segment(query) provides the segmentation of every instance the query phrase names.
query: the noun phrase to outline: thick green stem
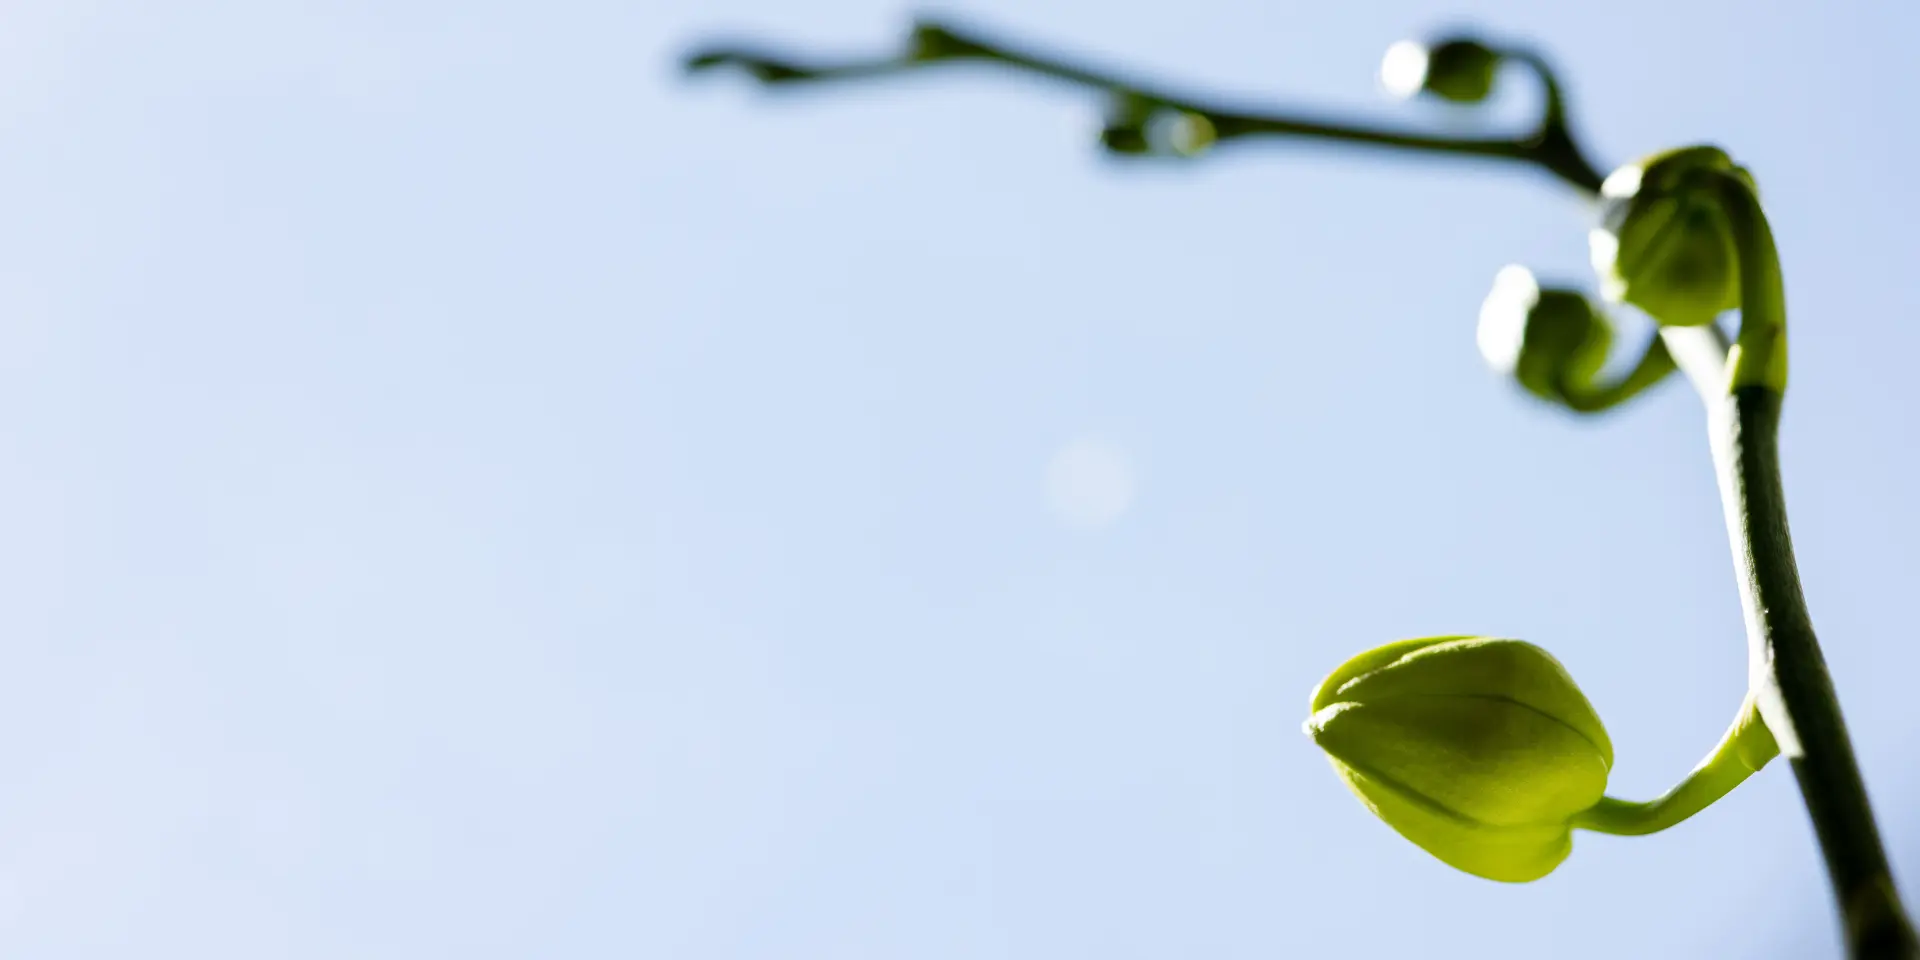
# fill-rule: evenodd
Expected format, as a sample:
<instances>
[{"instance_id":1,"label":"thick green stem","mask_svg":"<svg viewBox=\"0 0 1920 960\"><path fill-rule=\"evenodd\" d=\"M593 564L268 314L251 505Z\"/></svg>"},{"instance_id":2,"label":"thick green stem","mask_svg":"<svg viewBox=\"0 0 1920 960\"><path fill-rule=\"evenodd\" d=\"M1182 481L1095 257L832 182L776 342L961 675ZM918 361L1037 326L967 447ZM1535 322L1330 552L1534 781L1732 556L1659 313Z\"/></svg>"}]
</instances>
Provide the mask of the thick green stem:
<instances>
[{"instance_id":1,"label":"thick green stem","mask_svg":"<svg viewBox=\"0 0 1920 960\"><path fill-rule=\"evenodd\" d=\"M1920 958L1920 942L1900 903L1827 667L1816 638L1798 578L1787 521L1776 443L1782 394L1763 386L1737 387L1710 406L1710 429L1750 644L1751 684L1763 717L1792 766L1818 836L1843 920L1850 956L1860 960Z\"/></svg>"}]
</instances>

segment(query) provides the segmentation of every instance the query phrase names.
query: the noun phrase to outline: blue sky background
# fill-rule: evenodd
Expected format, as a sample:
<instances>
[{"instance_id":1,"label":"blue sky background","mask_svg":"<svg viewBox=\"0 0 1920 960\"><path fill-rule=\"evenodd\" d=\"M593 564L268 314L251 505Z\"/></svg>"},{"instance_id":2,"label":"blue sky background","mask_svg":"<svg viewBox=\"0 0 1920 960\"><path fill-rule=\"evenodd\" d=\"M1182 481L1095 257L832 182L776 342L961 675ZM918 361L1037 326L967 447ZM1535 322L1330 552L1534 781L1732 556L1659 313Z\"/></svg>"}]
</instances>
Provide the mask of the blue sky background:
<instances>
[{"instance_id":1,"label":"blue sky background","mask_svg":"<svg viewBox=\"0 0 1920 960\"><path fill-rule=\"evenodd\" d=\"M1497 268L1514 261L1587 285L1584 204L1544 174L1286 144L1230 150L1191 165L1114 164L1091 147L1098 106L1081 95L967 68L877 85L772 97L727 77L684 83L673 60L701 38L748 33L819 50L891 50L911 10L891 0L470 3L14 0L0 20L0 953L27 958L1064 958L1837 956L1818 853L1787 769L1771 768L1699 820L1649 840L1585 836L1556 875L1518 888L1456 874L1391 833L1346 793L1299 730L1310 686L1353 651L1408 635L1472 631L1527 637L1556 651L1599 707L1619 750L1613 792L1641 798L1667 787L1715 741L1743 692L1745 648L1697 402L1676 382L1608 420L1573 422L1492 377L1474 350L1474 314ZM1920 349L1911 45L1920 14L1906 4L1067 2L950 5L947 13L1207 89L1464 130L1472 117L1380 98L1373 72L1391 41L1460 23L1539 42L1566 71L1580 132L1604 164L1701 139L1725 144L1757 173L1780 239L1794 319L1794 385L1784 429L1787 483L1807 588L1898 870L1920 894L1920 721L1910 601L1920 570L1912 355ZM1516 76L1500 115L1525 117L1529 95Z\"/></svg>"}]
</instances>

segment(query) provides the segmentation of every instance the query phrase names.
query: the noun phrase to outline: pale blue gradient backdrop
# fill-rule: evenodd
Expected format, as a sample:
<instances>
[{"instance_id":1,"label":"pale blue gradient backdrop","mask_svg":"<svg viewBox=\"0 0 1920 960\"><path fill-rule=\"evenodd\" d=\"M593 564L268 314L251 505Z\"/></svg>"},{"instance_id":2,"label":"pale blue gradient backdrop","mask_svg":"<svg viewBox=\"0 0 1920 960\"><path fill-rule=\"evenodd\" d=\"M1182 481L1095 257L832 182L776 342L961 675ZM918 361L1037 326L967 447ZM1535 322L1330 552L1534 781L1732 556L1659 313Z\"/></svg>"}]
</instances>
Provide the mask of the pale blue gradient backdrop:
<instances>
[{"instance_id":1,"label":"pale blue gradient backdrop","mask_svg":"<svg viewBox=\"0 0 1920 960\"><path fill-rule=\"evenodd\" d=\"M1716 739L1743 691L1745 650L1698 408L1677 382L1610 419L1576 422L1530 401L1483 369L1471 335L1479 299L1503 263L1586 283L1586 209L1570 190L1532 171L1286 145L1234 149L1194 165L1114 164L1091 147L1098 107L1081 95L965 68L884 84L770 97L728 77L683 83L675 57L706 36L747 33L819 50L891 50L910 10L893 0L402 3L14 0L0 12L0 953L31 958L790 958L1834 957L1837 942L1817 850L1784 765L1669 835L1639 841L1582 835L1568 864L1537 885L1504 887L1444 868L1367 815L1298 730L1311 684L1353 651L1410 634L1487 631L1540 641L1569 664L1614 732L1620 795L1662 790ZM1808 591L1908 893L1920 893L1920 654L1915 637L1918 294L1911 4L994 1L946 11L1195 86L1377 117L1467 127L1459 114L1380 100L1372 73L1390 41L1461 22L1540 43L1565 70L1580 131L1603 164L1698 139L1723 143L1756 171L1780 236L1795 319L1786 476ZM1049 462L1070 447L1125 466L1102 526L1049 506Z\"/></svg>"}]
</instances>

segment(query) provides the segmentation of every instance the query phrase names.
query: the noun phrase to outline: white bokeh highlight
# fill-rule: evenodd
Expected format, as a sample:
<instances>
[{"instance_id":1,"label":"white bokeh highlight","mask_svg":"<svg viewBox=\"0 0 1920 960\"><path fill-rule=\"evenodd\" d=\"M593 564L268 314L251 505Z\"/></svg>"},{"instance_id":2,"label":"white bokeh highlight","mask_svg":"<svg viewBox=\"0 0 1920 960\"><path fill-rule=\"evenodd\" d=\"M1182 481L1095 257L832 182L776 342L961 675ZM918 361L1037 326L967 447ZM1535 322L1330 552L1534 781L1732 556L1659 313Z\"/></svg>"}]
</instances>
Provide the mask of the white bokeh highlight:
<instances>
[{"instance_id":1,"label":"white bokeh highlight","mask_svg":"<svg viewBox=\"0 0 1920 960\"><path fill-rule=\"evenodd\" d=\"M1523 346L1528 315L1539 301L1540 288L1531 271L1520 265L1509 265L1498 271L1490 293L1482 303L1476 334L1476 341L1483 358L1497 372L1504 374L1514 372Z\"/></svg>"},{"instance_id":2,"label":"white bokeh highlight","mask_svg":"<svg viewBox=\"0 0 1920 960\"><path fill-rule=\"evenodd\" d=\"M1383 58L1379 76L1380 83L1391 96L1402 99L1412 98L1424 87L1430 58L1424 45L1412 40L1402 40L1391 45Z\"/></svg>"},{"instance_id":3,"label":"white bokeh highlight","mask_svg":"<svg viewBox=\"0 0 1920 960\"><path fill-rule=\"evenodd\" d=\"M1137 492L1136 470L1125 451L1109 442L1092 438L1079 438L1063 446L1048 461L1045 472L1045 488L1048 504L1055 515L1069 526L1084 530L1097 530L1111 525L1131 508Z\"/></svg>"}]
</instances>

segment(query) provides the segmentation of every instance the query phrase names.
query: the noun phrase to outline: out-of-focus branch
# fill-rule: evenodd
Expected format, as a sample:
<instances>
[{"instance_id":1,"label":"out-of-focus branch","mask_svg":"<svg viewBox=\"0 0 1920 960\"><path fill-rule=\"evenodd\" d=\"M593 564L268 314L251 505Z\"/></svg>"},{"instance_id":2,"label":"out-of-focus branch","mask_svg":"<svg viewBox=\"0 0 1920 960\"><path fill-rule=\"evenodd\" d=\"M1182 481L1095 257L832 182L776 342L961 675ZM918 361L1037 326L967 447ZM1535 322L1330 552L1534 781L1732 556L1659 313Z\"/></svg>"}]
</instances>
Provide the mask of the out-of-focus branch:
<instances>
[{"instance_id":1,"label":"out-of-focus branch","mask_svg":"<svg viewBox=\"0 0 1920 960\"><path fill-rule=\"evenodd\" d=\"M1101 144L1114 153L1192 155L1218 143L1277 137L1317 139L1380 148L1516 162L1538 167L1588 194L1597 193L1603 178L1570 136L1561 86L1545 60L1528 50L1502 49L1501 55L1524 64L1540 79L1547 99L1540 123L1529 133L1511 137L1451 137L1349 123L1279 111L1236 106L1159 89L1070 59L1006 43L924 19L913 27L906 50L895 57L809 60L749 44L718 44L698 50L684 61L689 72L732 66L771 86L878 78L960 61L991 64L1064 82L1106 94L1111 104Z\"/></svg>"}]
</instances>

